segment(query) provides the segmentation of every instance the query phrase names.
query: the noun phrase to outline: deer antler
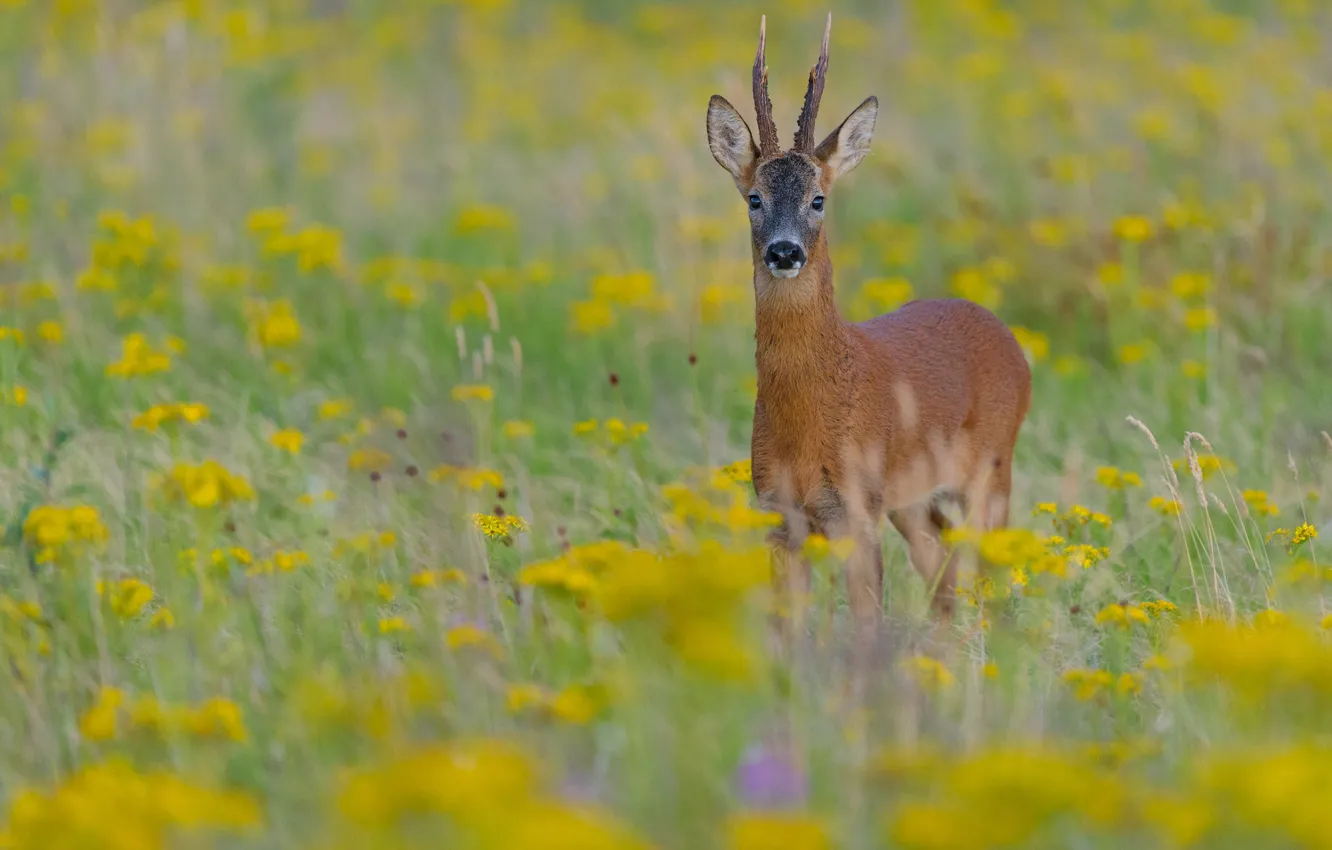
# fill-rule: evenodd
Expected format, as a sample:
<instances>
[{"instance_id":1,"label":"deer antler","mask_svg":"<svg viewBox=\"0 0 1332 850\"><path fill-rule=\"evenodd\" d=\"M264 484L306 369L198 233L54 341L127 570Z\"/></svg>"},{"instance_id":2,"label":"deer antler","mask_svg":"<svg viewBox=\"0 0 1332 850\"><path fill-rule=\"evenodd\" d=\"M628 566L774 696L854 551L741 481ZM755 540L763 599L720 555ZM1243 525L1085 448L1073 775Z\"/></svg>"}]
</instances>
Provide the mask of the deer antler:
<instances>
[{"instance_id":1,"label":"deer antler","mask_svg":"<svg viewBox=\"0 0 1332 850\"><path fill-rule=\"evenodd\" d=\"M814 132L816 118L824 88L828 59L831 22L832 16L829 12L819 58L810 73L804 104L798 120L798 127L795 139L794 151L812 154L816 144Z\"/></svg>"},{"instance_id":2,"label":"deer antler","mask_svg":"<svg viewBox=\"0 0 1332 850\"><path fill-rule=\"evenodd\" d=\"M759 137L760 157L766 159L779 156L781 151L777 131L772 112L772 105L767 88L767 72L765 56L766 38L766 16L762 16L761 21L757 53L753 70L753 91L756 110Z\"/></svg>"}]
</instances>

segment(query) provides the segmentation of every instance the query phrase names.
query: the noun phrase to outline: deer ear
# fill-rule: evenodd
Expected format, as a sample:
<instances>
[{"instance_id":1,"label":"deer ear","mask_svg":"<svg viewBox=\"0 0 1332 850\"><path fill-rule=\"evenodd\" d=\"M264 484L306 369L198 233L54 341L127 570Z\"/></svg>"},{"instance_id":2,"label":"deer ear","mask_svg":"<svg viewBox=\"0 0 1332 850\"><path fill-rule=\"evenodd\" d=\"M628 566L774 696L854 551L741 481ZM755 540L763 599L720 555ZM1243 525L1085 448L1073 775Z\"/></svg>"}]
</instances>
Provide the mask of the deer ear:
<instances>
[{"instance_id":1,"label":"deer ear","mask_svg":"<svg viewBox=\"0 0 1332 850\"><path fill-rule=\"evenodd\" d=\"M709 148L716 161L730 173L740 191L745 194L751 187L759 152L747 123L734 107L720 95L714 95L710 101L707 117L707 125Z\"/></svg>"},{"instance_id":2,"label":"deer ear","mask_svg":"<svg viewBox=\"0 0 1332 850\"><path fill-rule=\"evenodd\" d=\"M829 168L834 180L854 169L868 153L876 122L878 106L877 97L870 96L859 106L815 149L814 156Z\"/></svg>"}]
</instances>

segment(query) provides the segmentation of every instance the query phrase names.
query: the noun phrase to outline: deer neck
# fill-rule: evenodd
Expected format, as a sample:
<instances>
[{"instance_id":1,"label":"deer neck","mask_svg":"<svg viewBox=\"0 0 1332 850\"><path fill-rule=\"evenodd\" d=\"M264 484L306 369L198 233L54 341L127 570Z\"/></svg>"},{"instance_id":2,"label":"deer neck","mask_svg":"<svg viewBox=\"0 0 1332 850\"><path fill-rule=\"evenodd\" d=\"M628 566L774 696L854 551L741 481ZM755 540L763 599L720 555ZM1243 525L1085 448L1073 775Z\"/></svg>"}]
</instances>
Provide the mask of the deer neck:
<instances>
[{"instance_id":1,"label":"deer neck","mask_svg":"<svg viewBox=\"0 0 1332 850\"><path fill-rule=\"evenodd\" d=\"M795 279L774 278L756 255L755 262L756 318L756 357L758 396L776 433L789 435L816 434L818 425L838 406L837 387L845 381L850 349L847 330L836 308L833 285L833 270L823 235L810 252L810 260Z\"/></svg>"}]
</instances>

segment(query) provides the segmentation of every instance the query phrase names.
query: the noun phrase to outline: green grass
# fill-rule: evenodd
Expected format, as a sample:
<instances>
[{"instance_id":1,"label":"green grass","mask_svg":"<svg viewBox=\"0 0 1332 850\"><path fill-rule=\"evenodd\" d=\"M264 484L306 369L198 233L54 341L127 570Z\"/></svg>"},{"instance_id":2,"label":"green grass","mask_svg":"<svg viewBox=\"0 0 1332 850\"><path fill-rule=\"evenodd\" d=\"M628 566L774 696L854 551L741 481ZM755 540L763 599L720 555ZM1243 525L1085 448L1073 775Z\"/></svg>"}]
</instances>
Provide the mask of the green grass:
<instances>
[{"instance_id":1,"label":"green grass","mask_svg":"<svg viewBox=\"0 0 1332 850\"><path fill-rule=\"evenodd\" d=\"M258 800L264 826L217 846L364 846L342 774L450 741L511 740L541 768L547 800L592 799L655 847L825 846L778 821L778 845L749 844L727 821L758 809L736 771L755 751L790 754L809 781L803 811L843 847L1105 846L1170 844L1171 827L1206 818L1202 846L1319 846L1301 815L1326 803L1325 713L1331 684L1322 579L1290 585L1292 564L1325 558L1319 539L1288 547L1271 531L1326 527L1332 451L1329 159L1332 93L1315 36L1328 21L1317 3L1091 3L834 3L833 50L823 114L825 130L869 93L883 103L872 155L828 201L837 289L848 317L893 307L868 297L881 278L908 280L916 297L954 295L973 269L974 296L1032 334L1033 404L1015 454L1014 526L1054 533L1042 502L1106 513L1065 541L1108 547L1105 560L1013 588L1008 566L986 568L996 594L964 609L934 665L916 660L929 625L924 589L889 528L882 653L858 676L835 558L819 562L807 636L787 662L769 652L763 582L731 599L724 589L762 533L676 523L662 486L747 458L753 399L753 308L744 204L706 150L706 98L718 91L745 112L758 14L766 12L777 126L789 134L825 8L792 0L761 9L740 3L28 3L0 2L0 329L0 382L0 640L0 788L15 846L106 847L168 811L142 815L103 786L52 803L35 844L17 795L67 784L78 769L124 756L142 777L159 768L201 787L234 787ZM670 573L699 582L623 620L516 582L521 568L601 540L669 553L710 539L727 545ZM397 827L403 846L516 846L601 846L518 792L495 792ZM166 498L157 476L209 458L247 480L255 497L201 510ZM39 505L96 507L107 539L43 564L30 518ZM129 710L145 694L173 707L230 699L245 728L237 737L196 711L165 737L146 733ZM1180 625L1207 616L1244 624L1271 608L1291 619L1278 640L1249 625L1211 661ZM512 710L510 688L530 682L552 694L586 685L596 712ZM131 332L172 353L168 370L126 379L107 374ZM700 645L750 657L749 675L681 653L680 623L726 626ZM207 419L150 433L130 424L153 404L204 403ZM1150 748L1124 768L1040 756L1106 742ZM1179 608L1123 630L1096 621L1108 604L1163 601ZM288 301L300 338L267 346L253 307ZM484 539L468 516L501 509L531 525L508 545ZM428 757L393 774L432 788L473 786ZM1250 786L1217 786L1206 759L1235 758L1230 776L1287 791L1264 809ZM113 735L94 735L88 718L105 686L125 692ZM123 616L96 586L142 580L153 600ZM441 467L497 470L504 482L470 490ZM1096 482L1100 466L1140 474L1142 486L1111 490ZM627 445L604 445L609 419L649 426ZM1182 460L1191 451L1228 462L1197 484ZM1082 668L1110 673L1086 700L1064 674ZM254 210L288 209L281 232L248 226ZM256 576L255 564L299 550L308 563ZM914 769L868 771L883 752L923 762ZM1104 819L1059 794L1084 782ZM287 427L306 436L295 456L269 442ZM903 827L926 801L933 839ZM1242 491L1262 490L1281 513L1262 517ZM620 554L599 579L633 583L633 574ZM489 386L493 401L458 401L462 385ZM1141 244L1121 237L1132 215L1151 229ZM386 780L370 783L399 805L411 791ZM481 629L481 646L456 646L467 622ZM86 286L90 268L110 275L111 292ZM580 311L607 315L606 327L578 328ZM324 249L331 260L303 270L298 255ZM1149 505L1180 497L1178 520ZM340 398L349 410L326 419L320 405ZM349 539L393 534L359 553Z\"/></svg>"}]
</instances>

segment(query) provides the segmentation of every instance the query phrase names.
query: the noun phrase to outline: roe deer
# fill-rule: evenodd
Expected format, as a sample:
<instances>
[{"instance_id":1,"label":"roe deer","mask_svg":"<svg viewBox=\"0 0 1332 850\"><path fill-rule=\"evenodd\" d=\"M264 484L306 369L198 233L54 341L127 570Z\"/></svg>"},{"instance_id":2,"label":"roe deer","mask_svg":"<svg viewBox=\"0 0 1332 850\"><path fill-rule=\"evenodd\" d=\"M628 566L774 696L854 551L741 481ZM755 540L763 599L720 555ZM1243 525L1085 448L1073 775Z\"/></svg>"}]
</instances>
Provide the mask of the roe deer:
<instances>
[{"instance_id":1,"label":"roe deer","mask_svg":"<svg viewBox=\"0 0 1332 850\"><path fill-rule=\"evenodd\" d=\"M907 542L911 562L934 592L930 602L940 624L952 619L957 564L945 562L939 533L950 524L943 508L952 501L981 529L1007 525L1013 448L1030 403L1031 377L1025 354L1006 325L985 307L960 299L914 300L895 311L861 323L844 323L837 310L824 222L826 200L833 184L867 155L879 108L876 97L867 98L823 141L815 145L814 127L828 62L830 14L819 59L812 70L792 150L781 152L767 89L765 59L766 19L761 25L752 82L759 132L757 145L742 115L722 96L712 96L706 118L710 152L730 174L749 207L754 269L757 387L751 447L754 489L765 507L783 512L784 522L771 538L779 578L797 572L802 585L810 581L800 553L806 533L851 536L857 544L847 577L852 612L861 623L881 615L883 573L881 521L885 513Z\"/></svg>"}]
</instances>

